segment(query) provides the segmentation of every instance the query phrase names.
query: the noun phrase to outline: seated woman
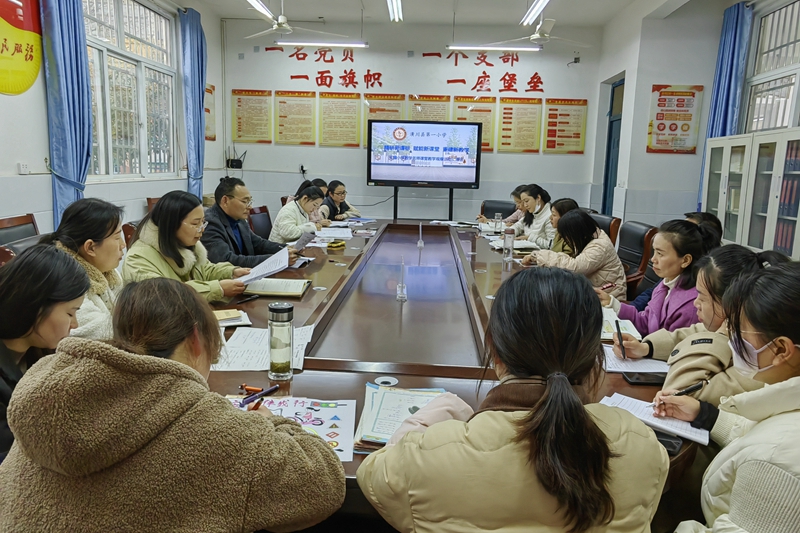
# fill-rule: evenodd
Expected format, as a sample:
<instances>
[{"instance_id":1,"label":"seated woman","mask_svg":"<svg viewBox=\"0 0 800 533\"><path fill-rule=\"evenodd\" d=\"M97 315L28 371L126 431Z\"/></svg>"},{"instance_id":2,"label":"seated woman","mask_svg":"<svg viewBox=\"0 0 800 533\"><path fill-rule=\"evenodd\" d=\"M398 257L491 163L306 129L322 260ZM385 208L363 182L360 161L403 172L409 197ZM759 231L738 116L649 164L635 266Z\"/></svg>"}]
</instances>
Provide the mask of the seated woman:
<instances>
[{"instance_id":1,"label":"seated woman","mask_svg":"<svg viewBox=\"0 0 800 533\"><path fill-rule=\"evenodd\" d=\"M558 225L559 219L569 212L573 210L579 209L577 202L570 198L563 198L553 202L551 206L550 225L557 230L550 249L555 252L562 252L571 255L573 251L557 231Z\"/></svg>"},{"instance_id":2,"label":"seated woman","mask_svg":"<svg viewBox=\"0 0 800 533\"><path fill-rule=\"evenodd\" d=\"M300 185L294 195L287 197L286 204L288 204L294 201L300 197L302 192L309 187L316 186L322 191L323 196L327 195L328 188L326 182L321 179L315 179L313 180L304 180ZM314 223L319 223L323 227L330 227L330 220L326 219L320 212L318 208L315 211L309 214L309 220Z\"/></svg>"},{"instance_id":3,"label":"seated woman","mask_svg":"<svg viewBox=\"0 0 800 533\"><path fill-rule=\"evenodd\" d=\"M522 208L522 202L520 196L521 193L528 185L521 185L512 190L511 197L516 207L516 211L503 220L506 226L512 226L517 222L524 217L525 213ZM475 218L481 223L489 223L489 218L483 215L479 215ZM492 212L487 215L493 216Z\"/></svg>"},{"instance_id":4,"label":"seated woman","mask_svg":"<svg viewBox=\"0 0 800 533\"><path fill-rule=\"evenodd\" d=\"M603 353L600 347L603 312L586 278L564 270L543 268L523 270L505 281L495 295L486 338L486 352L501 383L489 392L476 414L463 401L452 395L441 395L405 421L388 446L368 456L357 471L358 482L364 494L387 521L399 531L557 531L582 533L588 531L648 531L668 473L668 456L650 429L628 412L598 404L586 405L602 372Z\"/></svg>"},{"instance_id":5,"label":"seated woman","mask_svg":"<svg viewBox=\"0 0 800 533\"><path fill-rule=\"evenodd\" d=\"M326 442L289 419L271 415L265 407L247 412L235 408L229 400L209 390L207 379L212 364L217 361L222 344L218 322L202 297L176 280L160 278L128 284L121 293L114 313L114 345L75 337L61 342L55 354L41 360L22 379L9 406L9 423L18 439L0 470L0 531L73 531L96 532L121 530L138 531L293 531L310 527L332 514L343 502L345 491L344 471L338 457Z\"/></svg>"},{"instance_id":6,"label":"seated woman","mask_svg":"<svg viewBox=\"0 0 800 533\"><path fill-rule=\"evenodd\" d=\"M611 283L610 295L621 299L626 293L626 283L625 270L610 239L589 214L582 210L576 208L559 218L558 231L573 252L569 254L545 250L534 251L523 259L523 265L536 265L562 268L586 276L595 288L600 288Z\"/></svg>"},{"instance_id":7,"label":"seated woman","mask_svg":"<svg viewBox=\"0 0 800 533\"><path fill-rule=\"evenodd\" d=\"M724 294L730 285L741 276L790 261L786 255L771 251L756 253L740 245L732 244L713 250L697 262L697 276L696 287L698 295L693 303L701 323L671 331L661 329L647 336L640 342L628 334L623 334L622 344L625 348L626 357L634 359L648 357L666 361L671 365L663 388L680 390L705 380L709 383L691 396L718 406L721 397L761 388L763 384L743 376L732 367L732 354L727 333L727 324L722 304ZM620 341L615 333L614 353L621 357Z\"/></svg>"},{"instance_id":8,"label":"seated woman","mask_svg":"<svg viewBox=\"0 0 800 533\"><path fill-rule=\"evenodd\" d=\"M51 246L39 244L30 248L0 268L0 364L0 464L14 441L14 436L7 422L7 407L17 384L30 367L43 356L43 352L55 349L57 344L78 326L76 316L84 301L84 296L91 286L85 270L67 254Z\"/></svg>"},{"instance_id":9,"label":"seated woman","mask_svg":"<svg viewBox=\"0 0 800 533\"><path fill-rule=\"evenodd\" d=\"M320 213L325 219L339 221L362 216L357 209L346 202L346 198L347 192L344 184L337 180L333 180L329 184L325 200L319 208Z\"/></svg>"},{"instance_id":10,"label":"seated woman","mask_svg":"<svg viewBox=\"0 0 800 533\"><path fill-rule=\"evenodd\" d=\"M112 335L111 318L117 296L122 287L122 280L116 269L124 256L125 242L122 233L122 208L97 198L84 198L71 203L63 213L61 221L56 231L42 238L40 242L54 245L74 258L88 274L91 286L81 307L77 313L78 327L72 331L70 335L101 340L110 339Z\"/></svg>"},{"instance_id":11,"label":"seated woman","mask_svg":"<svg viewBox=\"0 0 800 533\"><path fill-rule=\"evenodd\" d=\"M533 184L527 186L520 194L523 208L526 212L525 216L513 225L514 230L518 240L527 240L536 244L539 249L549 249L555 237L556 229L551 226L549 219L551 214L550 205L550 195L538 185Z\"/></svg>"},{"instance_id":12,"label":"seated woman","mask_svg":"<svg viewBox=\"0 0 800 533\"><path fill-rule=\"evenodd\" d=\"M202 204L196 196L182 191L172 191L162 197L148 215L140 222L124 261L122 275L125 283L157 277L164 277L187 283L209 302L217 301L243 293L245 287L243 283L234 279L249 273L250 268L237 268L229 263L209 263L207 253L200 240L206 226Z\"/></svg>"},{"instance_id":13,"label":"seated woman","mask_svg":"<svg viewBox=\"0 0 800 533\"><path fill-rule=\"evenodd\" d=\"M717 233L704 226L699 226L686 220L673 220L662 224L654 238L652 264L653 270L662 280L656 285L650 301L644 311L639 312L633 305L623 304L603 291L596 289L602 303L605 307L612 307L621 319L631 320L639 333L644 336L664 328L671 331L700 322L693 304L697 296L695 262L705 255L719 239Z\"/></svg>"},{"instance_id":14,"label":"seated woman","mask_svg":"<svg viewBox=\"0 0 800 533\"><path fill-rule=\"evenodd\" d=\"M655 398L655 415L672 417L691 422L693 426L711 430L711 439L723 447L705 471L700 494L706 525L693 521L683 522L676 528L678 533L722 532L739 533L792 533L800 531L800 457L797 444L800 440L800 298L800 263L787 263L743 276L732 283L723 299L724 314L728 317L734 367L746 377L769 385L760 389L723 398L718 408L689 396L672 396L672 390L660 391Z\"/></svg>"},{"instance_id":15,"label":"seated woman","mask_svg":"<svg viewBox=\"0 0 800 533\"><path fill-rule=\"evenodd\" d=\"M310 213L320 208L324 197L322 191L317 187L311 186L300 192L298 198L282 207L277 216L268 240L282 244L295 241L304 233L313 233L322 228L322 222L313 223L309 219Z\"/></svg>"}]
</instances>

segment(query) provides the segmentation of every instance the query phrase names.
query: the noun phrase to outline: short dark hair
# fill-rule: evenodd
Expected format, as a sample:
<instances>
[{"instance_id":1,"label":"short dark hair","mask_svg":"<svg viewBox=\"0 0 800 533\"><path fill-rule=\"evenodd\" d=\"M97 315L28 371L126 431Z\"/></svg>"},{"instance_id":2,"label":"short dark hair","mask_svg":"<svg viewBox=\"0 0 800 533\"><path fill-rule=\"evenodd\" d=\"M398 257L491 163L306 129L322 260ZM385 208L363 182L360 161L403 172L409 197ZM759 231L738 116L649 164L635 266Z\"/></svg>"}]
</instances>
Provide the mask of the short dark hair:
<instances>
[{"instance_id":1,"label":"short dark hair","mask_svg":"<svg viewBox=\"0 0 800 533\"><path fill-rule=\"evenodd\" d=\"M688 219L697 224L705 223L713 227L722 237L723 230L721 222L717 216L708 212L690 212L683 215Z\"/></svg>"},{"instance_id":2,"label":"short dark hair","mask_svg":"<svg viewBox=\"0 0 800 533\"><path fill-rule=\"evenodd\" d=\"M529 186L525 184L523 184L518 186L512 191L510 195L514 198L520 198L520 194Z\"/></svg>"},{"instance_id":3,"label":"short dark hair","mask_svg":"<svg viewBox=\"0 0 800 533\"><path fill-rule=\"evenodd\" d=\"M122 221L123 209L120 207L98 198L83 198L72 203L63 212L61 221L56 231L43 237L39 242L45 244L53 244L57 241L67 248L77 253L87 240L91 240L98 243L114 234Z\"/></svg>"},{"instance_id":4,"label":"short dark hair","mask_svg":"<svg viewBox=\"0 0 800 533\"><path fill-rule=\"evenodd\" d=\"M587 213L579 208L568 212L559 219L557 226L558 232L569 247L573 250L572 255L575 257L582 253L586 246L594 239L599 227L596 221Z\"/></svg>"},{"instance_id":5,"label":"short dark hair","mask_svg":"<svg viewBox=\"0 0 800 533\"><path fill-rule=\"evenodd\" d=\"M23 337L36 327L40 321L47 317L54 305L74 300L87 293L90 287L90 281L84 268L67 253L51 245L39 244L29 248L0 268L0 339L15 339Z\"/></svg>"},{"instance_id":6,"label":"short dark hair","mask_svg":"<svg viewBox=\"0 0 800 533\"><path fill-rule=\"evenodd\" d=\"M239 186L246 187L245 183L240 178L231 177L225 176L227 177L220 178L220 182L215 190L215 203L220 204L224 196L233 196L236 187Z\"/></svg>"},{"instance_id":7,"label":"short dark hair","mask_svg":"<svg viewBox=\"0 0 800 533\"><path fill-rule=\"evenodd\" d=\"M327 188L328 184L323 179L318 178L313 180L312 179L312 184L320 188L324 187Z\"/></svg>"},{"instance_id":8,"label":"short dark hair","mask_svg":"<svg viewBox=\"0 0 800 533\"><path fill-rule=\"evenodd\" d=\"M659 227L658 233L671 243L678 256L690 255L692 259L691 263L680 275L678 286L683 289L695 288L697 272L697 261L713 249L719 246L719 236L716 231L705 224L696 224L689 221L676 219L666 222Z\"/></svg>"},{"instance_id":9,"label":"short dark hair","mask_svg":"<svg viewBox=\"0 0 800 533\"><path fill-rule=\"evenodd\" d=\"M309 200L314 200L321 199L325 198L325 196L320 188L312 185L299 192L297 196L296 195L296 200L299 200L303 197L308 197Z\"/></svg>"},{"instance_id":10,"label":"short dark hair","mask_svg":"<svg viewBox=\"0 0 800 533\"><path fill-rule=\"evenodd\" d=\"M342 182L338 180L332 180L328 185L328 189L327 194L328 196L332 196L335 190L340 186L344 186L346 185Z\"/></svg>"},{"instance_id":11,"label":"short dark hair","mask_svg":"<svg viewBox=\"0 0 800 533\"><path fill-rule=\"evenodd\" d=\"M570 198L561 198L551 203L551 209L553 209L562 217L568 212L579 208L579 206L575 200Z\"/></svg>"},{"instance_id":12,"label":"short dark hair","mask_svg":"<svg viewBox=\"0 0 800 533\"><path fill-rule=\"evenodd\" d=\"M595 526L609 523L614 515L614 502L609 490L610 459L614 457L607 438L585 408L573 385L582 386L588 391L596 390L604 358L601 340L603 317L601 305L587 277L561 269L544 267L519 271L504 282L496 293L485 340L486 365L495 358L502 362L513 376L525 378L539 377L545 386L544 395L517 424L516 442L528 444L528 457L543 488L557 500L573 533L583 532Z\"/></svg>"},{"instance_id":13,"label":"short dark hair","mask_svg":"<svg viewBox=\"0 0 800 533\"><path fill-rule=\"evenodd\" d=\"M296 192L295 193L295 198L299 198L301 193L306 189L309 187L313 186L313 183L309 180L304 180L299 186Z\"/></svg>"},{"instance_id":14,"label":"short dark hair","mask_svg":"<svg viewBox=\"0 0 800 533\"><path fill-rule=\"evenodd\" d=\"M131 245L137 241L143 228L151 221L158 229L158 244L162 255L174 261L179 268L183 268L184 262L180 253L181 245L177 237L177 232L186 216L197 207L202 205L199 199L194 195L184 191L171 191L160 198L151 212L142 219L132 240Z\"/></svg>"},{"instance_id":15,"label":"short dark hair","mask_svg":"<svg viewBox=\"0 0 800 533\"><path fill-rule=\"evenodd\" d=\"M520 193L524 192L529 196L533 198L541 198L542 202L545 204L549 203L551 199L549 193L537 184L529 184L522 189ZM532 224L534 216L532 213L526 211L524 217L524 225L529 226Z\"/></svg>"}]
</instances>

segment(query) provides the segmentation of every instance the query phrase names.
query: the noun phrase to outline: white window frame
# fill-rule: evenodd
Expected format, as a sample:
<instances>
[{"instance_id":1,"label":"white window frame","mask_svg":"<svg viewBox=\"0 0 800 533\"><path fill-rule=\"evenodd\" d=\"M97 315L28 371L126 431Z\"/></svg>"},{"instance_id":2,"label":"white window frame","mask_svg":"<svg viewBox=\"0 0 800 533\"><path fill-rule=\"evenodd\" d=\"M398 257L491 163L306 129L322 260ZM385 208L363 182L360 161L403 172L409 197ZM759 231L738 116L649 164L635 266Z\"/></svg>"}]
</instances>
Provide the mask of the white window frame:
<instances>
[{"instance_id":1,"label":"white window frame","mask_svg":"<svg viewBox=\"0 0 800 533\"><path fill-rule=\"evenodd\" d=\"M754 17L751 35L749 41L745 83L742 98L739 133L757 133L771 131L777 131L798 126L800 122L800 107L797 102L800 97L800 63L776 69L756 75L754 74L758 57L758 43L762 18L795 2L797 0L769 0L755 4ZM764 129L755 131L750 131L749 119L751 90L753 86L792 75L796 75L792 101L790 105L790 123L785 127Z\"/></svg>"},{"instance_id":2,"label":"white window frame","mask_svg":"<svg viewBox=\"0 0 800 533\"><path fill-rule=\"evenodd\" d=\"M104 154L106 174L88 174L87 183L114 181L175 179L180 176L179 139L178 120L183 115L179 112L178 91L182 89L177 62L179 57L176 51L178 42L176 16L167 12L159 6L147 0L132 0L163 16L168 20L170 35L171 66L163 65L128 51L124 49L123 0L113 0L116 20L117 46L92 36L86 36L87 45L100 51L100 65L98 65L103 81L103 108L105 121ZM129 174L117 174L113 172L114 167L112 143L110 93L107 64L109 55L136 64L137 97L139 120L139 173ZM163 173L150 173L148 166L148 145L146 88L145 67L170 75L173 79L171 108L172 116L171 146L172 150L172 171Z\"/></svg>"}]
</instances>

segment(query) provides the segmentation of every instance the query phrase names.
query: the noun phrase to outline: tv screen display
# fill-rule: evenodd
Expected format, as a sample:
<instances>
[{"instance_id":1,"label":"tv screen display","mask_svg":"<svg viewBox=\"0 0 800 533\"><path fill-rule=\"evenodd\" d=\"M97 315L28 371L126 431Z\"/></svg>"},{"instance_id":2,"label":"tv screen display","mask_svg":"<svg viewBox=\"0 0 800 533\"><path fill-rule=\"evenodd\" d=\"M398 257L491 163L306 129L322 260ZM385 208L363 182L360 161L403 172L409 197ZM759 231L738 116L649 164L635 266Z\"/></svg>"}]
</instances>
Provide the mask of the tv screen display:
<instances>
[{"instance_id":1,"label":"tv screen display","mask_svg":"<svg viewBox=\"0 0 800 533\"><path fill-rule=\"evenodd\" d=\"M367 185L407 187L456 188L479 189L482 128L482 123L401 121L369 120L367 179Z\"/></svg>"}]
</instances>

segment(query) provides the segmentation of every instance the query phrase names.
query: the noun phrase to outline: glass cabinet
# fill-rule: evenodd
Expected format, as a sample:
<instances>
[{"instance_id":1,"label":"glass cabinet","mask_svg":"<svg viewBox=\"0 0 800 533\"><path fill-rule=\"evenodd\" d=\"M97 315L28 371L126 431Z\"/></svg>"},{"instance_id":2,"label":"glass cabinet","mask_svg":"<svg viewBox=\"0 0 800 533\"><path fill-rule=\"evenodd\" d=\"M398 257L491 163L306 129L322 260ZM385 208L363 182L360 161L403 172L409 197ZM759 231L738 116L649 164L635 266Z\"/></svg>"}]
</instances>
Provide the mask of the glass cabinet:
<instances>
[{"instance_id":1,"label":"glass cabinet","mask_svg":"<svg viewBox=\"0 0 800 533\"><path fill-rule=\"evenodd\" d=\"M753 135L743 135L716 139L709 139L708 143L704 184L703 209L716 215L724 226L722 238L725 243L739 242L743 226L742 222L744 214L742 207L743 191L747 191L747 179L749 175L750 157Z\"/></svg>"}]
</instances>

